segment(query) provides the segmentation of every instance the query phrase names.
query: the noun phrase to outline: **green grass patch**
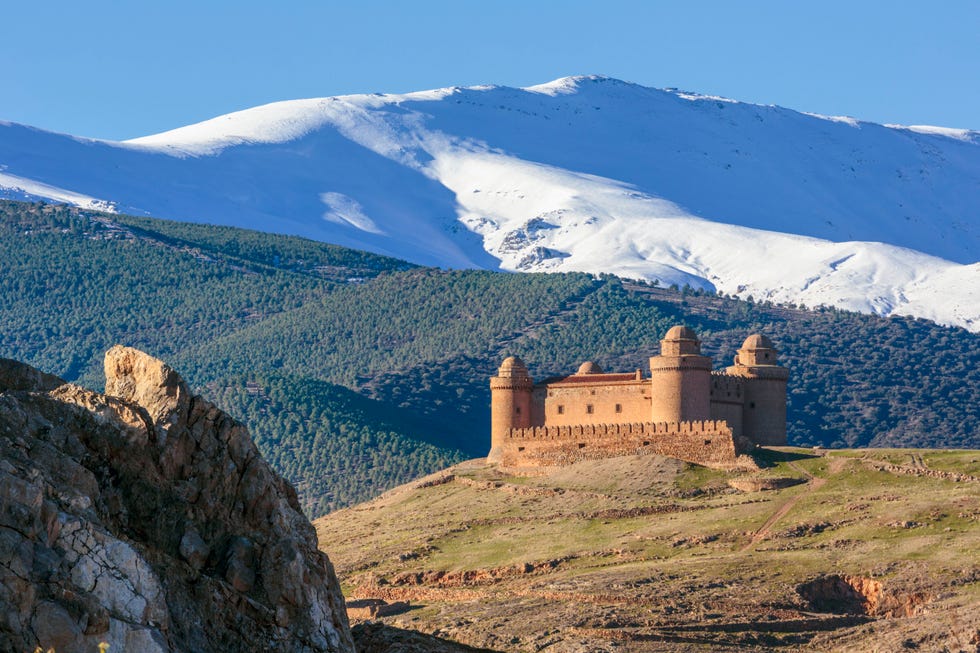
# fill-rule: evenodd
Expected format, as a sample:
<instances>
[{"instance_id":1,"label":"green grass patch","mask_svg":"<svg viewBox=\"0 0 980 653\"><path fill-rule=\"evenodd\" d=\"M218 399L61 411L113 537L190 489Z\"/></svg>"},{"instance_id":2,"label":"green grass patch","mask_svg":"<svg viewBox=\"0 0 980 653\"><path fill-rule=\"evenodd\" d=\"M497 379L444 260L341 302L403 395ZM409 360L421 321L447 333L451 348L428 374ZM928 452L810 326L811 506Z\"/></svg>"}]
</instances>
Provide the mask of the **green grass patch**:
<instances>
[{"instance_id":1,"label":"green grass patch","mask_svg":"<svg viewBox=\"0 0 980 653\"><path fill-rule=\"evenodd\" d=\"M696 489L704 489L724 487L727 486L728 472L713 469L689 463L685 463L683 470L677 477L674 482L675 487L679 490L684 491L688 491Z\"/></svg>"},{"instance_id":2,"label":"green grass patch","mask_svg":"<svg viewBox=\"0 0 980 653\"><path fill-rule=\"evenodd\" d=\"M924 462L929 468L939 470L966 474L980 477L980 451L976 450L940 451L932 451L926 450L921 454Z\"/></svg>"}]
</instances>

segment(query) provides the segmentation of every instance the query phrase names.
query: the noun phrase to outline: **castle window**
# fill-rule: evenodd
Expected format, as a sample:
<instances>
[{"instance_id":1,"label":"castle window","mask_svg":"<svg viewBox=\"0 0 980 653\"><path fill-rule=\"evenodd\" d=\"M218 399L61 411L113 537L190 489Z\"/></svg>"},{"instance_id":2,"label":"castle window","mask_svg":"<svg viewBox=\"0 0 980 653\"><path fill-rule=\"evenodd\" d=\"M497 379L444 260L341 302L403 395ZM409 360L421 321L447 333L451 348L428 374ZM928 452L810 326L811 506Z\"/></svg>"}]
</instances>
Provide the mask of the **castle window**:
<instances>
[{"instance_id":1,"label":"castle window","mask_svg":"<svg viewBox=\"0 0 980 653\"><path fill-rule=\"evenodd\" d=\"M581 449L585 448L585 443L578 443L578 448Z\"/></svg>"},{"instance_id":2,"label":"castle window","mask_svg":"<svg viewBox=\"0 0 980 653\"><path fill-rule=\"evenodd\" d=\"M595 389L591 389L590 391L590 395L595 395L596 393Z\"/></svg>"},{"instance_id":3,"label":"castle window","mask_svg":"<svg viewBox=\"0 0 980 653\"><path fill-rule=\"evenodd\" d=\"M525 447L521 446L522 447L518 447L518 451L521 452L519 451L524 451L525 449Z\"/></svg>"},{"instance_id":4,"label":"castle window","mask_svg":"<svg viewBox=\"0 0 980 653\"><path fill-rule=\"evenodd\" d=\"M710 439L706 439L705 441L704 439L704 445L709 445L711 444L711 440Z\"/></svg>"},{"instance_id":5,"label":"castle window","mask_svg":"<svg viewBox=\"0 0 980 653\"><path fill-rule=\"evenodd\" d=\"M648 446L650 445L650 441L643 441L643 446Z\"/></svg>"},{"instance_id":6,"label":"castle window","mask_svg":"<svg viewBox=\"0 0 980 653\"><path fill-rule=\"evenodd\" d=\"M562 405L558 405L557 408L557 414L564 414L564 406Z\"/></svg>"},{"instance_id":7,"label":"castle window","mask_svg":"<svg viewBox=\"0 0 980 653\"><path fill-rule=\"evenodd\" d=\"M521 414L521 410L519 406L516 406L515 409L515 414L519 415Z\"/></svg>"},{"instance_id":8,"label":"castle window","mask_svg":"<svg viewBox=\"0 0 980 653\"><path fill-rule=\"evenodd\" d=\"M750 402L749 405L750 409L754 409L755 407L755 402Z\"/></svg>"},{"instance_id":9,"label":"castle window","mask_svg":"<svg viewBox=\"0 0 980 653\"><path fill-rule=\"evenodd\" d=\"M617 413L621 413L622 411L622 405L620 404L615 404L615 412Z\"/></svg>"},{"instance_id":10,"label":"castle window","mask_svg":"<svg viewBox=\"0 0 980 653\"><path fill-rule=\"evenodd\" d=\"M586 406L586 411L588 414L592 414L594 413L594 409L593 405L590 404Z\"/></svg>"}]
</instances>

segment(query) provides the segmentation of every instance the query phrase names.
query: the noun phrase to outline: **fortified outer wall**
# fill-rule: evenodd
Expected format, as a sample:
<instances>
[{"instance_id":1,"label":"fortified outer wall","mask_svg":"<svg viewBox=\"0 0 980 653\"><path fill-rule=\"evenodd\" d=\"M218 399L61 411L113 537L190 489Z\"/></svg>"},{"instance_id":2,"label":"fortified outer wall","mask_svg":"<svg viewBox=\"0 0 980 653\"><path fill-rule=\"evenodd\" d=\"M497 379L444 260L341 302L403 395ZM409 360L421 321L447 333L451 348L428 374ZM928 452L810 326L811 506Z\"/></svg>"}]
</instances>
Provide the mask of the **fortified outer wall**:
<instances>
[{"instance_id":1,"label":"fortified outer wall","mask_svg":"<svg viewBox=\"0 0 980 653\"><path fill-rule=\"evenodd\" d=\"M729 468L735 465L737 455L744 452L744 442L734 437L726 422L709 420L674 423L638 423L561 426L546 426L512 429L505 438L501 448L501 467L513 469L528 469L568 465L583 460L599 459L625 455L652 454L667 456L713 468Z\"/></svg>"}]
</instances>

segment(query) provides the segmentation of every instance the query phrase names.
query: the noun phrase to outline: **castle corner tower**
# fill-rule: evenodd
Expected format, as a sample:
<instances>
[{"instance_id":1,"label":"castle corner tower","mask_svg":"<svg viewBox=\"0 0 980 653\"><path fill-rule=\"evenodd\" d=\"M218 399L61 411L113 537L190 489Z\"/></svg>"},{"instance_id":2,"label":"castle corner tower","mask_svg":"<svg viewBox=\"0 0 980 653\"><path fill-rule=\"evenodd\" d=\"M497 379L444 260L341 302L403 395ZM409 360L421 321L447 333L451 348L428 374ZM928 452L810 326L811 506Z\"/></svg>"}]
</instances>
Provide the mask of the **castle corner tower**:
<instances>
[{"instance_id":1,"label":"castle corner tower","mask_svg":"<svg viewBox=\"0 0 980 653\"><path fill-rule=\"evenodd\" d=\"M505 359L498 370L498 375L490 378L491 400L491 449L487 456L487 463L499 463L505 437L511 428L525 428L531 426L531 405L533 382L523 361L514 355Z\"/></svg>"},{"instance_id":2,"label":"castle corner tower","mask_svg":"<svg viewBox=\"0 0 980 653\"><path fill-rule=\"evenodd\" d=\"M652 390L652 409L651 418L653 422L675 422L711 419L710 400L712 362L710 358L701 355L701 344L695 332L686 326L673 326L661 341L661 354L650 359Z\"/></svg>"},{"instance_id":3,"label":"castle corner tower","mask_svg":"<svg viewBox=\"0 0 980 653\"><path fill-rule=\"evenodd\" d=\"M727 374L745 378L742 429L743 434L759 445L772 446L785 445L787 441L786 424L786 392L789 369L778 364L777 358L778 352L769 338L760 334L753 334L746 339L735 357L733 366L727 368Z\"/></svg>"}]
</instances>

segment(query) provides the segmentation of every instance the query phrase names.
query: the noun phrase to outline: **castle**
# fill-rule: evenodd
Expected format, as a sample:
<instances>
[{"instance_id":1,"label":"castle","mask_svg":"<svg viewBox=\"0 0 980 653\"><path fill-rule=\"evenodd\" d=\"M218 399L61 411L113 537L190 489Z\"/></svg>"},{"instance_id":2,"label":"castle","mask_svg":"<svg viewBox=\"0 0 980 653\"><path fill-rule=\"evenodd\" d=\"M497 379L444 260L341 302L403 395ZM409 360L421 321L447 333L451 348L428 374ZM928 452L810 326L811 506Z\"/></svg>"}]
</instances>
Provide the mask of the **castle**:
<instances>
[{"instance_id":1,"label":"castle","mask_svg":"<svg viewBox=\"0 0 980 653\"><path fill-rule=\"evenodd\" d=\"M789 370L777 364L777 351L767 336L756 334L747 337L731 365L722 372L712 371L712 360L701 354L701 343L694 331L684 326L673 326L661 341L661 355L650 357L650 377L644 378L640 370L630 373L605 373L593 362L583 363L575 374L534 383L524 363L516 356L506 358L491 381L491 449L486 460L510 469L562 466L581 460L639 453L656 453L712 467L735 466L737 456L757 445L782 445L786 443L786 388Z\"/></svg>"}]
</instances>

